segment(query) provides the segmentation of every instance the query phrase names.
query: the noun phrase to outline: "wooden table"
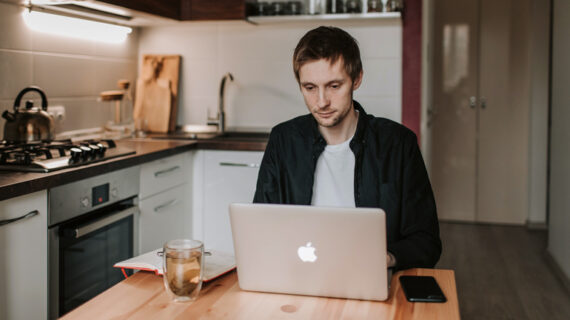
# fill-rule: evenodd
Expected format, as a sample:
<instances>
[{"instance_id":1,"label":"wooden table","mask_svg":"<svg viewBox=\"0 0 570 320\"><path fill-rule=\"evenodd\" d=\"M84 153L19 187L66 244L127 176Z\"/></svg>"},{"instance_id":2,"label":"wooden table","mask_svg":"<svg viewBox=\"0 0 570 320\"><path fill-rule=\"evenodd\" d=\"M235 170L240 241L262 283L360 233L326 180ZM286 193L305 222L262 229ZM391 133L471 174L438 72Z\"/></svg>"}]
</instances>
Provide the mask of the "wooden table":
<instances>
[{"instance_id":1,"label":"wooden table","mask_svg":"<svg viewBox=\"0 0 570 320\"><path fill-rule=\"evenodd\" d=\"M146 272L139 272L104 292L88 302L64 316L62 319L183 319L460 319L454 273L454 270L424 269L411 269L396 273L392 279L389 300L382 302L264 293L243 291L239 288L235 271L204 285L198 299L191 303L176 303L171 301L165 291L161 276ZM411 303L407 301L398 281L399 275L429 275L434 276L448 299L447 303Z\"/></svg>"}]
</instances>

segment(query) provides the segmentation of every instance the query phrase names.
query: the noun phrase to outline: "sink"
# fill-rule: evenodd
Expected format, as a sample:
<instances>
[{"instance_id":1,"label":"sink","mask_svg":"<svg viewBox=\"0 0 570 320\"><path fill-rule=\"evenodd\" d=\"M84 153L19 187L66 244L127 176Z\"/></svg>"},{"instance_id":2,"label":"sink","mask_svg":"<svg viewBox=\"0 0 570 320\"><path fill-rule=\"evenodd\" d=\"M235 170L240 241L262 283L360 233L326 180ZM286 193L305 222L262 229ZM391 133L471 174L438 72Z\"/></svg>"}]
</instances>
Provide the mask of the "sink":
<instances>
[{"instance_id":1,"label":"sink","mask_svg":"<svg viewBox=\"0 0 570 320\"><path fill-rule=\"evenodd\" d=\"M182 132L178 131L170 134L152 134L151 137L153 139L165 139L188 140L220 140L243 141L266 141L269 137L269 133L265 132L243 132L233 131L227 132L220 134L213 132Z\"/></svg>"},{"instance_id":2,"label":"sink","mask_svg":"<svg viewBox=\"0 0 570 320\"><path fill-rule=\"evenodd\" d=\"M217 139L221 139L242 140L267 140L269 137L269 133L265 132L226 132L222 134L215 137Z\"/></svg>"}]
</instances>

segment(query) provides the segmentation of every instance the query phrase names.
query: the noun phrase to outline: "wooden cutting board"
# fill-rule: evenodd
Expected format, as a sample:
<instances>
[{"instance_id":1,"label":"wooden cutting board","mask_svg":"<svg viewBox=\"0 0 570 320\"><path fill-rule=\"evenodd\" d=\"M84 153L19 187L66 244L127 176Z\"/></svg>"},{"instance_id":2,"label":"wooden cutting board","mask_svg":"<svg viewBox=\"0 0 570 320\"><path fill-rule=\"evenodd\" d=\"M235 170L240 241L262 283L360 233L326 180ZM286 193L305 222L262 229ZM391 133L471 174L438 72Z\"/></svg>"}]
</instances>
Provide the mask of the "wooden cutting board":
<instances>
[{"instance_id":1,"label":"wooden cutting board","mask_svg":"<svg viewBox=\"0 0 570 320\"><path fill-rule=\"evenodd\" d=\"M176 124L178 103L178 92L180 61L181 57L178 55L152 55L148 54L143 56L140 75L137 81L137 90L135 99L134 114L134 119L144 119L147 123L147 130L153 132L159 132L163 133L175 131ZM169 93L167 98L166 88L168 88Z\"/></svg>"},{"instance_id":2,"label":"wooden cutting board","mask_svg":"<svg viewBox=\"0 0 570 320\"><path fill-rule=\"evenodd\" d=\"M136 105L135 103L134 118L137 119L145 119L146 123L146 131L165 133L170 132L169 127L171 112L170 108L172 97L170 80L159 78L152 81L146 81L140 78L137 82Z\"/></svg>"}]
</instances>

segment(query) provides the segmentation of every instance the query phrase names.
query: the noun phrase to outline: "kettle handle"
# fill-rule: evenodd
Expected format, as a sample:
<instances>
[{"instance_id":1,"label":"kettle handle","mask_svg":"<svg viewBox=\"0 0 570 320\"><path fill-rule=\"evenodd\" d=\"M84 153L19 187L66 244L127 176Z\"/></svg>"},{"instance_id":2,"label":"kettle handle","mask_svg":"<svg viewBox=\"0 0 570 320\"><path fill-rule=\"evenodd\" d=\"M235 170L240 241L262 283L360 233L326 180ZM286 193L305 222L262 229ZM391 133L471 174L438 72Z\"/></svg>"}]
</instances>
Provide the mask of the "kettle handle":
<instances>
[{"instance_id":1,"label":"kettle handle","mask_svg":"<svg viewBox=\"0 0 570 320\"><path fill-rule=\"evenodd\" d=\"M20 105L21 100L22 98L27 92L34 91L38 92L40 94L42 101L42 109L47 112L48 103L47 98L45 94L42 89L37 86L30 86L25 88L18 94L14 103L14 110L17 111Z\"/></svg>"}]
</instances>

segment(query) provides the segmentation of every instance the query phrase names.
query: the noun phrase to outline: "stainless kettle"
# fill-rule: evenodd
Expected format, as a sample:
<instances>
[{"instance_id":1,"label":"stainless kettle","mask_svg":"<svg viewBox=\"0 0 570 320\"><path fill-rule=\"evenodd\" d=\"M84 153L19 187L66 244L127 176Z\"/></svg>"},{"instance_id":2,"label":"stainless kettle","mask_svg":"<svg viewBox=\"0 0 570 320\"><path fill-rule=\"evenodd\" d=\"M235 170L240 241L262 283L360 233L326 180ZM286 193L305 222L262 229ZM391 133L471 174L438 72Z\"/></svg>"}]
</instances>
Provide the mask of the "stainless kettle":
<instances>
[{"instance_id":1,"label":"stainless kettle","mask_svg":"<svg viewBox=\"0 0 570 320\"><path fill-rule=\"evenodd\" d=\"M45 94L42 89L36 86L30 86L25 88L18 94L14 103L14 112L4 111L2 116L6 121L4 128L4 141L12 142L50 141L54 139L55 131L54 120L47 112L48 102ZM33 109L33 100L26 101L25 109L20 109L20 103L23 96L30 91L35 91L39 93L41 97L41 110Z\"/></svg>"}]
</instances>

